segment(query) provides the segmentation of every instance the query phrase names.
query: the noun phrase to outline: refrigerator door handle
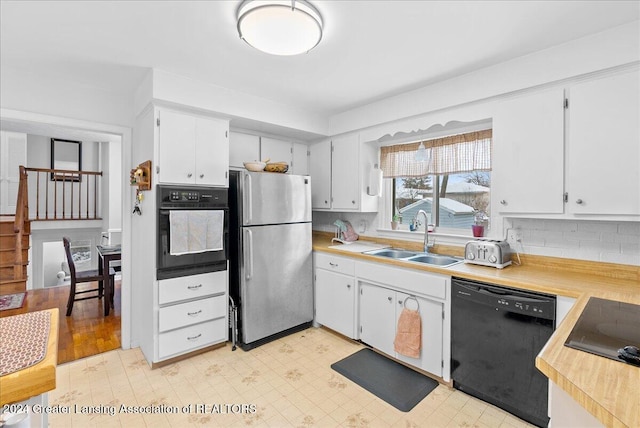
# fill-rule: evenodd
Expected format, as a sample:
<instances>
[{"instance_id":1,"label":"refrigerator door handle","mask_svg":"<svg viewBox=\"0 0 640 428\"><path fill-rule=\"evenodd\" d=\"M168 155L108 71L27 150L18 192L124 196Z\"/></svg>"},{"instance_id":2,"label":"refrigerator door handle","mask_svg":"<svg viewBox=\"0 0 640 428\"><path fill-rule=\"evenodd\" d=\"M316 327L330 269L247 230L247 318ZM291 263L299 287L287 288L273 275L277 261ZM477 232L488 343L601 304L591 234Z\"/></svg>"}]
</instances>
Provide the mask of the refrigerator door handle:
<instances>
[{"instance_id":1,"label":"refrigerator door handle","mask_svg":"<svg viewBox=\"0 0 640 428\"><path fill-rule=\"evenodd\" d=\"M252 220L252 180L250 174L245 172L244 176L245 186L243 194L244 198L244 224L250 224Z\"/></svg>"},{"instance_id":2,"label":"refrigerator door handle","mask_svg":"<svg viewBox=\"0 0 640 428\"><path fill-rule=\"evenodd\" d=\"M252 231L247 229L244 230L245 236L245 243L244 247L246 251L245 258L244 256L245 262L245 277L248 281L252 278L253 272L253 246Z\"/></svg>"}]
</instances>

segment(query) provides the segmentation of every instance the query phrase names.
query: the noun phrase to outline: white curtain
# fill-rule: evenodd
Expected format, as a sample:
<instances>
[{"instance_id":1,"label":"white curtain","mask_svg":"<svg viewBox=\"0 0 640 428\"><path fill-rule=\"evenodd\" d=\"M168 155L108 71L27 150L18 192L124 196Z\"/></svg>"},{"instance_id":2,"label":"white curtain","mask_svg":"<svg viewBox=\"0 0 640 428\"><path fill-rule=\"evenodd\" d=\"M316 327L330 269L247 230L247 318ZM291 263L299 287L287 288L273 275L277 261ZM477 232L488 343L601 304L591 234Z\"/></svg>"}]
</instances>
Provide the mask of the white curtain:
<instances>
[{"instance_id":1,"label":"white curtain","mask_svg":"<svg viewBox=\"0 0 640 428\"><path fill-rule=\"evenodd\" d=\"M381 147L381 167L384 178L419 177L434 174L449 174L482 170L491 171L491 158L492 130L490 129L435 139L397 145ZM425 146L426 154L426 160L416 160L416 153L421 143Z\"/></svg>"}]
</instances>

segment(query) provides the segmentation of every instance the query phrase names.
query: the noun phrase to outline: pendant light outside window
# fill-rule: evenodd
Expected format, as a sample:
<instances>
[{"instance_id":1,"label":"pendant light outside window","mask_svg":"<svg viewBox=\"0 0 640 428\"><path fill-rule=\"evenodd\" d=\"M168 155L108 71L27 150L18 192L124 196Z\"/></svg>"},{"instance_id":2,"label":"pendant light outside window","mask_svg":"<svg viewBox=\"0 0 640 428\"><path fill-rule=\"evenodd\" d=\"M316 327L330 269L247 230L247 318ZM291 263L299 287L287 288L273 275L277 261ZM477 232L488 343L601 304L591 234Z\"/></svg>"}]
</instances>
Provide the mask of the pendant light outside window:
<instances>
[{"instance_id":1,"label":"pendant light outside window","mask_svg":"<svg viewBox=\"0 0 640 428\"><path fill-rule=\"evenodd\" d=\"M239 7L237 15L237 27L240 37L251 46L269 54L287 56L305 53L312 49L320 42L323 32L323 23L319 11L308 2L303 0L244 0Z\"/></svg>"},{"instance_id":2,"label":"pendant light outside window","mask_svg":"<svg viewBox=\"0 0 640 428\"><path fill-rule=\"evenodd\" d=\"M417 161L424 162L428 160L428 156L427 151L422 141L420 144L415 154L415 160Z\"/></svg>"}]
</instances>

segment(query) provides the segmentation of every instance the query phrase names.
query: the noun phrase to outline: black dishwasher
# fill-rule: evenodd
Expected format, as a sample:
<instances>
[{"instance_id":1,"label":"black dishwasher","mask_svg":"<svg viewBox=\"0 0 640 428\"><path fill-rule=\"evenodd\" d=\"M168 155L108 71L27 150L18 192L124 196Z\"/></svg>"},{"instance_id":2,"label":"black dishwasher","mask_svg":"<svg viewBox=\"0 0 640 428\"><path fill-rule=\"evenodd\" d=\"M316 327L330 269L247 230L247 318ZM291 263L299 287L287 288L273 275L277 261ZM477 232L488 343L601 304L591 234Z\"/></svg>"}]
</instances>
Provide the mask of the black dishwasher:
<instances>
[{"instance_id":1,"label":"black dishwasher","mask_svg":"<svg viewBox=\"0 0 640 428\"><path fill-rule=\"evenodd\" d=\"M458 278L452 278L452 335L451 374L455 388L495 405L533 424L543 427L548 426L548 379L535 368L535 359L552 334L555 326L555 296L544 295Z\"/></svg>"}]
</instances>

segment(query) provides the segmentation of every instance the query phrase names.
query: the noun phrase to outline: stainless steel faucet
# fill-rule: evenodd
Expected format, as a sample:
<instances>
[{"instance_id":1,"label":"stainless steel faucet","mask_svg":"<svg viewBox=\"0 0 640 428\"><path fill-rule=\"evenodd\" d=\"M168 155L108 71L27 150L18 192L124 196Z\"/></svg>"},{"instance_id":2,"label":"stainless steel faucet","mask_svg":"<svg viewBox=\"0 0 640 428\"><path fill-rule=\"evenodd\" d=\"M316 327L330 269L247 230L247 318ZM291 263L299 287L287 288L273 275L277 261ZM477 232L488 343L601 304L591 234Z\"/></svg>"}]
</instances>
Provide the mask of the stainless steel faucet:
<instances>
[{"instance_id":1,"label":"stainless steel faucet","mask_svg":"<svg viewBox=\"0 0 640 428\"><path fill-rule=\"evenodd\" d=\"M419 210L415 216L413 221L417 221L418 218L421 213L424 216L425 220L425 226L423 250L425 253L429 253L429 248L433 247L433 243L429 243L428 231L429 227L428 221L428 214L423 210Z\"/></svg>"}]
</instances>

